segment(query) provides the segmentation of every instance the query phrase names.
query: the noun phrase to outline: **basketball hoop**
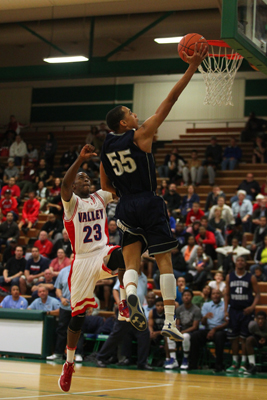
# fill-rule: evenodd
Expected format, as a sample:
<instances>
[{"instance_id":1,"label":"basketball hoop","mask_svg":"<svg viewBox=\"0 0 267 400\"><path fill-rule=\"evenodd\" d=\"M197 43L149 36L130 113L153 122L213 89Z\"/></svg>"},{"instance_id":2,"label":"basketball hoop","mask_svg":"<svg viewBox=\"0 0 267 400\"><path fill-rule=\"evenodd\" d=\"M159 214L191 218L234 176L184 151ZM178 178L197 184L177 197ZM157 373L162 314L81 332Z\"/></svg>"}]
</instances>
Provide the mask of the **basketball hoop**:
<instances>
[{"instance_id":1,"label":"basketball hoop","mask_svg":"<svg viewBox=\"0 0 267 400\"><path fill-rule=\"evenodd\" d=\"M204 101L204 105L220 105L218 106L229 105L233 106L232 97L232 87L236 74L242 63L243 57L233 50L228 44L221 40L207 40L211 51L210 51L209 55L198 68L203 76L206 86L206 93ZM214 51L214 47L218 48L217 52Z\"/></svg>"}]
</instances>

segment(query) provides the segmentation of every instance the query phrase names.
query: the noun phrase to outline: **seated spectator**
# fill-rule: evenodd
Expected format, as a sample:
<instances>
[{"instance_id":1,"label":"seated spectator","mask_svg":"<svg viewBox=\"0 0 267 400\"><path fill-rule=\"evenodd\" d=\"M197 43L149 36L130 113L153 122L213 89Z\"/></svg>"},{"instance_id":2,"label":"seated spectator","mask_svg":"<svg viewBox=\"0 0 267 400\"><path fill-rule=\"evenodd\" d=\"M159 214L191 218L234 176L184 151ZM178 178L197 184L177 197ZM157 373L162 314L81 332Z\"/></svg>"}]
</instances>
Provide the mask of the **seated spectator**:
<instances>
[{"instance_id":1,"label":"seated spectator","mask_svg":"<svg viewBox=\"0 0 267 400\"><path fill-rule=\"evenodd\" d=\"M175 217L180 211L181 198L179 194L177 192L177 186L175 183L171 183L169 186L169 190L168 191L163 197L164 200L167 206L167 207Z\"/></svg>"},{"instance_id":2,"label":"seated spectator","mask_svg":"<svg viewBox=\"0 0 267 400\"><path fill-rule=\"evenodd\" d=\"M192 230L192 234L194 237L195 239L198 234L199 234L200 222L201 221L196 221L193 223Z\"/></svg>"},{"instance_id":3,"label":"seated spectator","mask_svg":"<svg viewBox=\"0 0 267 400\"><path fill-rule=\"evenodd\" d=\"M19 286L17 285L13 285L11 289L11 295L6 296L2 301L0 304L0 308L21 309L27 309L28 305L28 301L20 295L19 290Z\"/></svg>"},{"instance_id":4,"label":"seated spectator","mask_svg":"<svg viewBox=\"0 0 267 400\"><path fill-rule=\"evenodd\" d=\"M205 285L203 289L202 290L199 295L195 295L193 298L192 303L196 305L201 309L204 303L212 301L211 300L211 288L209 285Z\"/></svg>"},{"instance_id":5,"label":"seated spectator","mask_svg":"<svg viewBox=\"0 0 267 400\"><path fill-rule=\"evenodd\" d=\"M162 329L164 325L165 316L163 298L158 296L155 301L155 305L153 309L149 313L148 320L148 324L150 336L151 346L158 347L161 341L164 340L165 342L166 362L165 360L164 366L166 369L170 369L174 368L178 366L177 360L174 367L174 358L170 358L170 354L168 348L166 344L167 342L161 334Z\"/></svg>"},{"instance_id":6,"label":"seated spectator","mask_svg":"<svg viewBox=\"0 0 267 400\"><path fill-rule=\"evenodd\" d=\"M232 241L235 237L237 240L239 245L245 247L246 247L246 236L243 232L243 230L242 225L240 225L230 224L226 232L226 244L230 246L231 244L232 246Z\"/></svg>"},{"instance_id":7,"label":"seated spectator","mask_svg":"<svg viewBox=\"0 0 267 400\"><path fill-rule=\"evenodd\" d=\"M238 190L237 194L238 196L238 201L235 201L232 205L233 216L234 216L236 224L238 225L242 224L243 230L245 232L250 232L251 230L252 205L251 201L247 199L246 198L246 192L243 190Z\"/></svg>"},{"instance_id":8,"label":"seated spectator","mask_svg":"<svg viewBox=\"0 0 267 400\"><path fill-rule=\"evenodd\" d=\"M44 158L43 158L39 160L39 165L36 171L36 183L38 184L39 181L42 180L46 186L52 183L53 178L49 168L46 164L46 162Z\"/></svg>"},{"instance_id":9,"label":"seated spectator","mask_svg":"<svg viewBox=\"0 0 267 400\"><path fill-rule=\"evenodd\" d=\"M79 172L83 172L87 174L91 180L94 180L95 176L95 172L94 171L92 168L92 167L89 162L83 162L78 171Z\"/></svg>"},{"instance_id":10,"label":"seated spectator","mask_svg":"<svg viewBox=\"0 0 267 400\"><path fill-rule=\"evenodd\" d=\"M265 182L261 187L261 193L263 196L267 196L267 177L264 179L266 179Z\"/></svg>"},{"instance_id":11,"label":"seated spectator","mask_svg":"<svg viewBox=\"0 0 267 400\"><path fill-rule=\"evenodd\" d=\"M183 255L184 259L188 265L193 262L197 253L198 244L197 246L195 240L194 236L189 236L187 245L186 245L183 247L182 247L181 251Z\"/></svg>"},{"instance_id":12,"label":"seated spectator","mask_svg":"<svg viewBox=\"0 0 267 400\"><path fill-rule=\"evenodd\" d=\"M253 205L253 212L258 208L260 208L262 204L262 200L266 198L261 194L258 194L255 199L256 200Z\"/></svg>"},{"instance_id":13,"label":"seated spectator","mask_svg":"<svg viewBox=\"0 0 267 400\"><path fill-rule=\"evenodd\" d=\"M37 223L39 214L40 204L38 200L37 201L35 193L36 192L33 191L29 192L29 200L26 201L23 206L22 213L22 217L18 225L19 229L23 231L26 235L28 233L29 229L31 229Z\"/></svg>"},{"instance_id":14,"label":"seated spectator","mask_svg":"<svg viewBox=\"0 0 267 400\"><path fill-rule=\"evenodd\" d=\"M120 243L120 234L118 230L117 225L115 220L110 220L108 224L109 242L109 244L115 245L119 245Z\"/></svg>"},{"instance_id":15,"label":"seated spectator","mask_svg":"<svg viewBox=\"0 0 267 400\"><path fill-rule=\"evenodd\" d=\"M17 245L17 241L14 239L13 239L9 241L9 246L6 247L3 253L2 262L2 267L5 267L7 263L8 260L15 255L15 250Z\"/></svg>"},{"instance_id":16,"label":"seated spectator","mask_svg":"<svg viewBox=\"0 0 267 400\"><path fill-rule=\"evenodd\" d=\"M263 245L257 249L255 257L256 264L255 264L250 267L250 271L253 275L255 271L255 268L259 265L260 265L266 278L267 278L267 236L265 236Z\"/></svg>"},{"instance_id":17,"label":"seated spectator","mask_svg":"<svg viewBox=\"0 0 267 400\"><path fill-rule=\"evenodd\" d=\"M105 123L104 122L100 124L99 129L96 127L92 127L92 131L93 133L93 128L97 128L94 131L94 135L93 144L96 149L100 151L107 135L109 132L109 130L107 128Z\"/></svg>"},{"instance_id":18,"label":"seated spectator","mask_svg":"<svg viewBox=\"0 0 267 400\"><path fill-rule=\"evenodd\" d=\"M250 254L250 251L245 248L241 246L239 246L239 243L237 238L233 238L232 241L232 245L230 246L220 247L216 248L216 250L218 257L218 265L219 267L223 267L224 273L225 275L230 272L230 270L234 269L234 267L237 257L243 255L245 256Z\"/></svg>"},{"instance_id":19,"label":"seated spectator","mask_svg":"<svg viewBox=\"0 0 267 400\"><path fill-rule=\"evenodd\" d=\"M240 147L236 145L236 139L231 137L230 141L230 145L225 148L223 156L223 160L221 164L221 168L223 171L228 169L229 166L229 170L234 170L240 161L242 157L242 151Z\"/></svg>"},{"instance_id":20,"label":"seated spectator","mask_svg":"<svg viewBox=\"0 0 267 400\"><path fill-rule=\"evenodd\" d=\"M252 158L252 163L263 163L265 162L266 154L266 146L264 142L262 137L258 136L257 136L254 143L253 147L254 147Z\"/></svg>"},{"instance_id":21,"label":"seated spectator","mask_svg":"<svg viewBox=\"0 0 267 400\"><path fill-rule=\"evenodd\" d=\"M10 241L13 240L18 241L19 237L19 230L18 226L16 222L14 222L14 217L12 213L8 212L6 216L6 221L1 223L0 226L0 245L4 244L5 245L9 245Z\"/></svg>"},{"instance_id":22,"label":"seated spectator","mask_svg":"<svg viewBox=\"0 0 267 400\"><path fill-rule=\"evenodd\" d=\"M59 316L59 312L60 304L59 300L48 295L49 291L48 290L45 286L39 284L38 289L38 294L39 298L35 299L28 308L28 309L35 310L45 311L47 315L55 316L55 317Z\"/></svg>"},{"instance_id":23,"label":"seated spectator","mask_svg":"<svg viewBox=\"0 0 267 400\"><path fill-rule=\"evenodd\" d=\"M224 303L221 298L223 294L217 289L212 289L211 297L211 301L204 303L201 312L202 317L201 322L206 328L194 332L191 336L190 363L190 369L197 369L200 349L208 342L213 341L215 344L215 351L216 359L214 372L219 372L224 369L223 362L224 347L226 340L226 328L228 324L224 319Z\"/></svg>"},{"instance_id":24,"label":"seated spectator","mask_svg":"<svg viewBox=\"0 0 267 400\"><path fill-rule=\"evenodd\" d=\"M215 210L218 206L221 210L221 217L225 222L226 226L231 225L229 224L234 224L235 222L233 215L233 212L231 208L225 204L225 199L223 196L219 196L218 199L218 204L213 206L212 207L210 210L208 219L210 220L215 217Z\"/></svg>"},{"instance_id":25,"label":"seated spectator","mask_svg":"<svg viewBox=\"0 0 267 400\"><path fill-rule=\"evenodd\" d=\"M49 260L46 258L41 256L38 248L34 246L32 249L31 254L32 252L32 257L26 262L26 266L24 272L24 276L23 274L20 278L20 290L22 294L26 294L27 288L27 287L31 288L32 286L38 282L40 277L44 276L44 271L49 268Z\"/></svg>"},{"instance_id":26,"label":"seated spectator","mask_svg":"<svg viewBox=\"0 0 267 400\"><path fill-rule=\"evenodd\" d=\"M200 221L201 217L205 216L204 215L204 211L201 210L200 207L199 203L195 202L194 202L191 210L187 213L186 220L186 226L192 226L193 222L197 220Z\"/></svg>"},{"instance_id":27,"label":"seated spectator","mask_svg":"<svg viewBox=\"0 0 267 400\"><path fill-rule=\"evenodd\" d=\"M259 224L255 230L254 234L253 239L250 246L248 246L249 249L254 252L258 247L263 245L264 238L267 234L267 220L266 216L261 216L259 219Z\"/></svg>"},{"instance_id":28,"label":"seated spectator","mask_svg":"<svg viewBox=\"0 0 267 400\"><path fill-rule=\"evenodd\" d=\"M188 289L187 285L186 287L186 282L185 278L181 276L182 277L178 277L176 283L176 295L175 304L176 308L180 305L182 305L183 304L182 295L185 289Z\"/></svg>"},{"instance_id":29,"label":"seated spectator","mask_svg":"<svg viewBox=\"0 0 267 400\"><path fill-rule=\"evenodd\" d=\"M57 142L55 138L54 139L54 134L50 132L50 133L47 134L47 139L42 149L44 156L45 161L48 166L49 164L50 169L53 170L54 162L54 158L56 153L57 147Z\"/></svg>"},{"instance_id":30,"label":"seated spectator","mask_svg":"<svg viewBox=\"0 0 267 400\"><path fill-rule=\"evenodd\" d=\"M213 280L209 282L209 286L213 289L218 289L223 295L226 286L225 282L223 282L224 277L222 272L221 271L217 271L214 276L214 280Z\"/></svg>"},{"instance_id":31,"label":"seated spectator","mask_svg":"<svg viewBox=\"0 0 267 400\"><path fill-rule=\"evenodd\" d=\"M74 146L70 146L69 150L68 150L65 152L63 154L60 160L61 170L62 173L64 174L74 162L77 158L77 154Z\"/></svg>"},{"instance_id":32,"label":"seated spectator","mask_svg":"<svg viewBox=\"0 0 267 400\"><path fill-rule=\"evenodd\" d=\"M51 251L50 258L52 259L56 257L58 249L63 249L67 257L70 258L70 257L72 253L72 249L68 234L67 230L63 228L62 233L62 238L57 240L53 246L52 253Z\"/></svg>"},{"instance_id":33,"label":"seated spectator","mask_svg":"<svg viewBox=\"0 0 267 400\"><path fill-rule=\"evenodd\" d=\"M185 277L187 285L194 287L197 290L202 290L207 280L207 278L213 266L213 263L212 258L205 254L203 248L200 246L198 246L196 255L194 259L189 263L189 268L188 272Z\"/></svg>"},{"instance_id":34,"label":"seated spectator","mask_svg":"<svg viewBox=\"0 0 267 400\"><path fill-rule=\"evenodd\" d=\"M224 197L225 199L225 195L218 185L214 185L211 192L208 195L206 200L205 209L205 213L208 213L212 206L217 205L219 196L220 197Z\"/></svg>"},{"instance_id":35,"label":"seated spectator","mask_svg":"<svg viewBox=\"0 0 267 400\"><path fill-rule=\"evenodd\" d=\"M197 183L199 184L201 183L204 172L204 167L205 169L206 167L208 175L209 183L212 187L214 185L216 168L220 165L222 158L222 146L217 143L217 139L214 135L211 138L211 144L207 146L206 150L205 151L205 159L202 163L202 165L199 169L199 175L200 173L199 179L201 180Z\"/></svg>"},{"instance_id":36,"label":"seated spectator","mask_svg":"<svg viewBox=\"0 0 267 400\"><path fill-rule=\"evenodd\" d=\"M199 230L199 234L197 235L195 239L197 244L205 249L205 253L211 257L213 259L217 258L216 257L215 248L216 250L216 242L215 235L211 232L207 230L206 230L204 226L200 226Z\"/></svg>"},{"instance_id":37,"label":"seated spectator","mask_svg":"<svg viewBox=\"0 0 267 400\"><path fill-rule=\"evenodd\" d=\"M254 321L251 321L248 326L249 332L251 335L246 338L246 352L248 356L249 368L243 373L246 375L252 375L256 374L257 370L255 356L255 352L254 348L262 349L266 345L267 339L267 317L265 311L259 311Z\"/></svg>"},{"instance_id":38,"label":"seated spectator","mask_svg":"<svg viewBox=\"0 0 267 400\"><path fill-rule=\"evenodd\" d=\"M4 196L5 197L0 200L0 208L2 212L4 218L6 219L7 213L11 212L13 215L14 221L17 221L19 212L18 211L18 205L17 200L13 197L12 196L11 192L8 188L5 192Z\"/></svg>"},{"instance_id":39,"label":"seated spectator","mask_svg":"<svg viewBox=\"0 0 267 400\"><path fill-rule=\"evenodd\" d=\"M201 319L201 314L200 310L197 306L192 303L193 296L193 292L189 289L185 289L182 296L183 304L176 309L176 316L177 326L180 331L183 335L184 339L182 343L183 351L183 359L182 363L180 367L181 370L187 370L189 366L188 362L189 352L190 352L191 338L194 332L196 332L199 328L199 323Z\"/></svg>"},{"instance_id":40,"label":"seated spectator","mask_svg":"<svg viewBox=\"0 0 267 400\"><path fill-rule=\"evenodd\" d=\"M188 186L189 180L189 173L190 171L192 185L196 185L195 184L200 182L202 180L200 179L199 178L199 168L201 164L200 160L198 158L198 152L197 150L193 150L191 154L191 158L185 166L183 167L182 172L183 180L185 185Z\"/></svg>"},{"instance_id":41,"label":"seated spectator","mask_svg":"<svg viewBox=\"0 0 267 400\"><path fill-rule=\"evenodd\" d=\"M189 236L190 238L190 233L187 232L182 222L178 222L177 224L176 222L176 226L174 235L176 239L178 242L178 249L181 250L181 248L185 246L188 242Z\"/></svg>"},{"instance_id":42,"label":"seated spectator","mask_svg":"<svg viewBox=\"0 0 267 400\"><path fill-rule=\"evenodd\" d=\"M177 160L179 161L180 159L184 164L186 163L183 157L179 155L178 148L174 148L172 152L166 155L164 160L164 164L158 167L158 169L159 177L163 178L167 178L168 176L169 169L168 165L172 154L174 154L175 155Z\"/></svg>"},{"instance_id":43,"label":"seated spectator","mask_svg":"<svg viewBox=\"0 0 267 400\"><path fill-rule=\"evenodd\" d=\"M55 178L53 187L50 189L49 194L47 198L47 209L49 209L49 212L53 214L60 215L62 214L62 208L63 210L61 199L61 194L60 196L61 190L61 183L60 178Z\"/></svg>"},{"instance_id":44,"label":"seated spectator","mask_svg":"<svg viewBox=\"0 0 267 400\"><path fill-rule=\"evenodd\" d=\"M171 215L171 211L168 207L167 209L167 213L168 215L170 228L172 233L175 234L176 226L176 222L175 218Z\"/></svg>"},{"instance_id":45,"label":"seated spectator","mask_svg":"<svg viewBox=\"0 0 267 400\"><path fill-rule=\"evenodd\" d=\"M241 134L241 141L243 142L247 142L252 140L254 141L258 135L258 134L262 132L266 129L267 125L267 121L263 119L256 118L256 116L254 112L250 112L249 118L244 129Z\"/></svg>"},{"instance_id":46,"label":"seated spectator","mask_svg":"<svg viewBox=\"0 0 267 400\"><path fill-rule=\"evenodd\" d=\"M52 242L48 239L48 235L46 231L42 230L39 235L39 239L35 241L34 246L37 247L40 253L43 257L49 258L52 251L53 246Z\"/></svg>"},{"instance_id":47,"label":"seated spectator","mask_svg":"<svg viewBox=\"0 0 267 400\"><path fill-rule=\"evenodd\" d=\"M51 271L53 276L58 276L59 272L64 268L69 265L70 265L70 260L66 255L65 251L62 249L58 249L57 252L57 257L53 259L52 260L49 267Z\"/></svg>"},{"instance_id":48,"label":"seated spectator","mask_svg":"<svg viewBox=\"0 0 267 400\"><path fill-rule=\"evenodd\" d=\"M263 270L261 266L259 265L258 265L255 267L254 274L257 280L257 282L266 282L267 278L263 273Z\"/></svg>"},{"instance_id":49,"label":"seated spectator","mask_svg":"<svg viewBox=\"0 0 267 400\"><path fill-rule=\"evenodd\" d=\"M224 246L225 244L225 238L224 240L226 227L225 221L222 219L221 214L222 216L222 211L220 207L216 207L214 211L214 217L209 220L209 225L215 230L215 234L216 240L218 246Z\"/></svg>"},{"instance_id":50,"label":"seated spectator","mask_svg":"<svg viewBox=\"0 0 267 400\"><path fill-rule=\"evenodd\" d=\"M10 147L9 152L10 157L14 158L14 162L16 166L21 166L23 160L27 153L27 147L25 142L24 142L19 134L17 134L15 140Z\"/></svg>"},{"instance_id":51,"label":"seated spectator","mask_svg":"<svg viewBox=\"0 0 267 400\"><path fill-rule=\"evenodd\" d=\"M194 187L193 185L189 185L187 190L188 192L188 194L183 197L181 207L181 213L184 218L191 209L192 209L193 203L199 203L200 201L199 197L195 192Z\"/></svg>"},{"instance_id":52,"label":"seated spectator","mask_svg":"<svg viewBox=\"0 0 267 400\"><path fill-rule=\"evenodd\" d=\"M154 309L155 308L155 304L156 298L155 293L152 291L151 291L147 294L146 298L147 304L143 306L144 313L148 321L150 311Z\"/></svg>"},{"instance_id":53,"label":"seated spectator","mask_svg":"<svg viewBox=\"0 0 267 400\"><path fill-rule=\"evenodd\" d=\"M9 157L7 161L8 165L7 166L4 170L3 178L3 182L6 184L8 184L10 178L13 177L15 178L15 181L17 181L19 177L19 172L18 168L14 165L14 158L10 157Z\"/></svg>"},{"instance_id":54,"label":"seated spectator","mask_svg":"<svg viewBox=\"0 0 267 400\"><path fill-rule=\"evenodd\" d=\"M36 197L37 199L40 203L40 211L45 209L48 202L49 191L45 186L44 182L40 180L38 183L36 194Z\"/></svg>"},{"instance_id":55,"label":"seated spectator","mask_svg":"<svg viewBox=\"0 0 267 400\"><path fill-rule=\"evenodd\" d=\"M256 197L260 192L261 189L260 188L259 184L255 179L254 181L254 176L252 173L248 173L245 180L243 180L236 190L240 191L241 190L246 192L246 199L253 201L254 201ZM238 193L237 191L237 195L232 197L230 200L231 204L236 201L238 200Z\"/></svg>"},{"instance_id":56,"label":"seated spectator","mask_svg":"<svg viewBox=\"0 0 267 400\"><path fill-rule=\"evenodd\" d=\"M30 159L31 159L34 164L36 163L39 157L38 150L35 148L33 144L29 143L27 145L27 152L28 164Z\"/></svg>"},{"instance_id":57,"label":"seated spectator","mask_svg":"<svg viewBox=\"0 0 267 400\"><path fill-rule=\"evenodd\" d=\"M21 246L17 246L15 250L15 255L8 259L3 271L3 276L0 276L0 286L3 285L7 285L12 287L14 285L19 286L20 277L24 274L24 272L26 265L26 261L24 257L23 256L23 249Z\"/></svg>"},{"instance_id":58,"label":"seated spectator","mask_svg":"<svg viewBox=\"0 0 267 400\"><path fill-rule=\"evenodd\" d=\"M254 211L253 209L252 220L253 226L255 227L259 225L260 225L260 217L264 217L267 218L267 209L266 205L267 201L267 198L264 198L260 200L260 205Z\"/></svg>"},{"instance_id":59,"label":"seated spectator","mask_svg":"<svg viewBox=\"0 0 267 400\"><path fill-rule=\"evenodd\" d=\"M49 293L48 292L49 296L56 298L56 291L54 285L56 278L54 277L52 272L50 268L49 268L44 271L44 276L38 279L40 280L36 283L36 284L31 287L32 297L34 299L36 299L38 296L38 289L39 285L41 285L47 288Z\"/></svg>"},{"instance_id":60,"label":"seated spectator","mask_svg":"<svg viewBox=\"0 0 267 400\"><path fill-rule=\"evenodd\" d=\"M49 213L47 218L47 222L42 226L42 230L48 233L48 239L52 241L53 245L58 239L62 239L62 234L63 224L61 220L57 219L55 215L53 213Z\"/></svg>"},{"instance_id":61,"label":"seated spectator","mask_svg":"<svg viewBox=\"0 0 267 400\"><path fill-rule=\"evenodd\" d=\"M1 198L4 198L4 193L5 195L6 190L10 190L11 192L12 197L15 198L19 203L20 195L20 189L18 185L17 185L14 177L11 177L9 180L7 185L3 186L1 193Z\"/></svg>"},{"instance_id":62,"label":"seated spectator","mask_svg":"<svg viewBox=\"0 0 267 400\"><path fill-rule=\"evenodd\" d=\"M28 159L28 164L24 169L23 176L18 179L17 184L21 191L20 192L20 198L23 199L26 193L28 193L34 190L36 175L36 169L35 167L32 159Z\"/></svg>"},{"instance_id":63,"label":"seated spectator","mask_svg":"<svg viewBox=\"0 0 267 400\"><path fill-rule=\"evenodd\" d=\"M165 179L161 181L161 184L157 191L158 195L160 196L164 196L168 191L168 184L166 179Z\"/></svg>"}]
</instances>

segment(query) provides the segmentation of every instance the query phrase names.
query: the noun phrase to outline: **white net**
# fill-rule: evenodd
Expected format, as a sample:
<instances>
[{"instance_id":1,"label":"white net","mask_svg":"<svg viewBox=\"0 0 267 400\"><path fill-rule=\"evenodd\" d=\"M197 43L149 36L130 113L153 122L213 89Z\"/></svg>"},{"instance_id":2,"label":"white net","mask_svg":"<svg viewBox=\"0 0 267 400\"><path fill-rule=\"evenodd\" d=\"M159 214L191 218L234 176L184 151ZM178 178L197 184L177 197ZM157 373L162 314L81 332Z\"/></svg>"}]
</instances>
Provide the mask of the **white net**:
<instances>
[{"instance_id":1,"label":"white net","mask_svg":"<svg viewBox=\"0 0 267 400\"><path fill-rule=\"evenodd\" d=\"M203 75L206 86L206 93L204 101L204 105L220 105L218 106L229 105L233 106L232 97L232 87L237 72L242 63L243 57L241 56L233 50L231 53L227 52L227 48L219 47L218 53L215 56L213 46L209 46L212 50L210 54L202 63L198 68L202 75Z\"/></svg>"}]
</instances>

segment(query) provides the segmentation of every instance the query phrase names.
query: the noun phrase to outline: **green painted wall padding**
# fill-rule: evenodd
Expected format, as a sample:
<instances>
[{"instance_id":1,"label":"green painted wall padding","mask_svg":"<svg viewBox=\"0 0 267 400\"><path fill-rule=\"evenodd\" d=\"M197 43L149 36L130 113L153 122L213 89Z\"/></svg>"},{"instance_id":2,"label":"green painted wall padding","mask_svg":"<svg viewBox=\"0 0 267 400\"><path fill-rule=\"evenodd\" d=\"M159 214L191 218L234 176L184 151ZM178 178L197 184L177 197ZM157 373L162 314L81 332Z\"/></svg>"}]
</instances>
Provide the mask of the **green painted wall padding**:
<instances>
[{"instance_id":1,"label":"green painted wall padding","mask_svg":"<svg viewBox=\"0 0 267 400\"><path fill-rule=\"evenodd\" d=\"M262 99L264 100L245 100L245 116L249 116L249 115L251 112L255 112L256 115L261 116L266 116L267 114L267 99Z\"/></svg>"},{"instance_id":2,"label":"green painted wall padding","mask_svg":"<svg viewBox=\"0 0 267 400\"><path fill-rule=\"evenodd\" d=\"M245 95L246 97L255 96L267 96L267 79L261 79L257 80L246 80L246 84Z\"/></svg>"}]
</instances>

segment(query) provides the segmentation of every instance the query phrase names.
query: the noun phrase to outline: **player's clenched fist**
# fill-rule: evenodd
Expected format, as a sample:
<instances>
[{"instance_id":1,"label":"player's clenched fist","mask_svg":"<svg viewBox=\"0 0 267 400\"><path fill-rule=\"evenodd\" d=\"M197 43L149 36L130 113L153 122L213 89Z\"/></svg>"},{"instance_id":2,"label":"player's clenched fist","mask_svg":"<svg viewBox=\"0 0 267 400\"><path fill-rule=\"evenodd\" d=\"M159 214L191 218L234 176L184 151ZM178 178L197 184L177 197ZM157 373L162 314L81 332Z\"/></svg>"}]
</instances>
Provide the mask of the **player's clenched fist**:
<instances>
[{"instance_id":1,"label":"player's clenched fist","mask_svg":"<svg viewBox=\"0 0 267 400\"><path fill-rule=\"evenodd\" d=\"M80 157L84 159L85 160L86 160L92 157L97 156L96 152L95 154L94 151L95 150L94 146L90 145L91 144L87 144L81 149L80 156Z\"/></svg>"}]
</instances>

